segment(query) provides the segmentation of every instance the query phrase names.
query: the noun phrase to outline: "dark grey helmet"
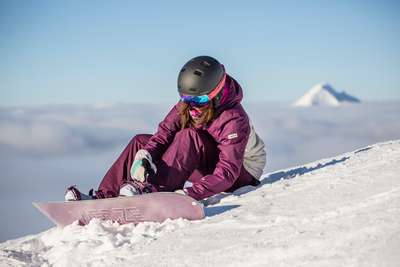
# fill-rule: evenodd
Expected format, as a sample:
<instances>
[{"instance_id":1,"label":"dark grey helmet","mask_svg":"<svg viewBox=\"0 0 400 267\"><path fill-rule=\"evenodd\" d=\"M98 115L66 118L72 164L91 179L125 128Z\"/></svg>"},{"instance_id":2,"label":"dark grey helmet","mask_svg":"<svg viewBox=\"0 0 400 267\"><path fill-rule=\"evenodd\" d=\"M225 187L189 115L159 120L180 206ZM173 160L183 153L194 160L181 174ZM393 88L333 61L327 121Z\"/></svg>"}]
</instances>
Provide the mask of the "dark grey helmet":
<instances>
[{"instance_id":1,"label":"dark grey helmet","mask_svg":"<svg viewBox=\"0 0 400 267\"><path fill-rule=\"evenodd\" d=\"M185 95L191 95L195 96L204 95L210 93L218 84L224 77L224 69L223 65L218 62L215 58L208 56L200 56L193 58L184 65L180 71L178 78L178 93Z\"/></svg>"}]
</instances>

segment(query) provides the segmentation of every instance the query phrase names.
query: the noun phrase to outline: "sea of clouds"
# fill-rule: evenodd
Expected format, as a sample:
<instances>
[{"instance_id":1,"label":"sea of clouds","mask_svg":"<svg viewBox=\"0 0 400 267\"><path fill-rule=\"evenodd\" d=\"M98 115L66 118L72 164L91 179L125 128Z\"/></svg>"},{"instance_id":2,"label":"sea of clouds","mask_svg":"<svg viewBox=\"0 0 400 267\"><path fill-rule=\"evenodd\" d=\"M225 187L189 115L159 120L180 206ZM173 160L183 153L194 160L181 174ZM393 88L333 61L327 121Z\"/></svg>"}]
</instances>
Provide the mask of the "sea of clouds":
<instances>
[{"instance_id":1,"label":"sea of clouds","mask_svg":"<svg viewBox=\"0 0 400 267\"><path fill-rule=\"evenodd\" d=\"M65 189L68 185L76 184L85 191L97 187L104 174L131 138L138 133L154 133L160 120L165 116L171 105L166 104L158 105L121 103L106 105L66 105L23 107L0 107L0 213L0 222L2 226L0 232L0 241L43 230L51 226L51 223L32 207L31 202L36 201L62 200ZM265 173L305 163L363 147L373 143L396 139L400 139L400 102L388 102L386 103L365 103L332 108L328 107L294 108L284 104L262 103L245 103L244 105L258 133L266 144L268 161Z\"/></svg>"}]
</instances>

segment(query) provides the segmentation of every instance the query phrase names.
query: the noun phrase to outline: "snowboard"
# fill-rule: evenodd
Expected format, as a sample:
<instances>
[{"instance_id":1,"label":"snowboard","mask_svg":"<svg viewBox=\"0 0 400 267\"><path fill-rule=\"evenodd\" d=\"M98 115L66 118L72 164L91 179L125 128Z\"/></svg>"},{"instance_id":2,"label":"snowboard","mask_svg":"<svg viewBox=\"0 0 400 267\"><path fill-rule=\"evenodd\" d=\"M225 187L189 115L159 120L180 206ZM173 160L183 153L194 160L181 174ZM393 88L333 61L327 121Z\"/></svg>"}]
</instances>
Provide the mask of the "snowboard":
<instances>
[{"instance_id":1,"label":"snowboard","mask_svg":"<svg viewBox=\"0 0 400 267\"><path fill-rule=\"evenodd\" d=\"M205 217L203 205L192 198L188 196L176 193L168 192L158 192L135 196L90 200L59 202L54 202L32 203L37 208L45 215L58 226L65 226L75 221L82 225L87 225L92 218L96 218L115 221L121 224L132 223L136 224L142 222L162 222L169 218L172 219L182 218L190 220L199 220Z\"/></svg>"}]
</instances>

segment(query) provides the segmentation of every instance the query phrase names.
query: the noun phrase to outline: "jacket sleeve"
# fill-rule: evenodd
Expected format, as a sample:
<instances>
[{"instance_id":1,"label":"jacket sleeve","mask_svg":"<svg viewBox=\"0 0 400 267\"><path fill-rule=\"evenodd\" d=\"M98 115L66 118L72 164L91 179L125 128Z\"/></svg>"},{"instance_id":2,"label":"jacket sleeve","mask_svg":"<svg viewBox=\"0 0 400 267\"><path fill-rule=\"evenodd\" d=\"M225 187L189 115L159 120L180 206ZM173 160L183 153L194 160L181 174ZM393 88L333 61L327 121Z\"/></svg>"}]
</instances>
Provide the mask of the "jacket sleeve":
<instances>
[{"instance_id":1,"label":"jacket sleeve","mask_svg":"<svg viewBox=\"0 0 400 267\"><path fill-rule=\"evenodd\" d=\"M150 138L148 142L144 148L150 153L154 162L158 162L168 147L172 142L176 133L180 130L180 118L178 114L178 107L179 103L172 108L164 119L159 124L157 132Z\"/></svg>"},{"instance_id":2,"label":"jacket sleeve","mask_svg":"<svg viewBox=\"0 0 400 267\"><path fill-rule=\"evenodd\" d=\"M243 114L231 114L229 119L223 124L219 133L214 137L218 144L218 149L220 150L219 159L213 174L207 175L201 178L199 182L193 183L192 187L186 189L187 194L197 200L200 200L227 190L232 186L239 176L243 163L245 149L250 131L250 126L247 116L243 116Z\"/></svg>"}]
</instances>

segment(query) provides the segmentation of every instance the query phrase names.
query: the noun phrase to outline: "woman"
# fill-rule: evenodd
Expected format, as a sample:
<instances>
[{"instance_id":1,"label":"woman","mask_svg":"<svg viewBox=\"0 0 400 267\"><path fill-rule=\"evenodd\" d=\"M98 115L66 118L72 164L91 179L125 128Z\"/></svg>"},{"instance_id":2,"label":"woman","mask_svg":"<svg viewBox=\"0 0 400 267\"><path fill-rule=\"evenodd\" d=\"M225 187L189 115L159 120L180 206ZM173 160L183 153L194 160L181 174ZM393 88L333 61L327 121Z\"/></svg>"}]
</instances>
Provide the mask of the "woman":
<instances>
[{"instance_id":1,"label":"woman","mask_svg":"<svg viewBox=\"0 0 400 267\"><path fill-rule=\"evenodd\" d=\"M89 196L81 193L73 186L67 189L66 200L78 200L92 198L104 198L122 196L131 196L139 194L163 191L177 192L186 194L197 200L201 200L224 191L231 192L243 186L260 184L258 180L262 174L266 159L264 144L255 132L249 121L248 116L240 103L243 95L240 85L225 72L224 66L215 59L208 56L200 56L192 59L185 64L178 75L178 91L181 98L159 125L158 131L153 135L140 134L134 137L104 177L94 197L91 191Z\"/></svg>"}]
</instances>

